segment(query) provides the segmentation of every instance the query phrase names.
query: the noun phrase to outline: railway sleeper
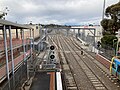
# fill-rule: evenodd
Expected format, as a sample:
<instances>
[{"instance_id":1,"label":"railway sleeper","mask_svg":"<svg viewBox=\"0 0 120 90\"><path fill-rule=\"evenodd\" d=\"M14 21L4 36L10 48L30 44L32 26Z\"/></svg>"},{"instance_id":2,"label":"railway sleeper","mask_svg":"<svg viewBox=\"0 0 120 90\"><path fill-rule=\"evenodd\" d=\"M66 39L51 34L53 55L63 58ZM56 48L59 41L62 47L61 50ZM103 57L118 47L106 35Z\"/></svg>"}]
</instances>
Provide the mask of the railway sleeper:
<instances>
[{"instance_id":1,"label":"railway sleeper","mask_svg":"<svg viewBox=\"0 0 120 90\"><path fill-rule=\"evenodd\" d=\"M67 87L67 90L78 90L76 86L72 87Z\"/></svg>"}]
</instances>

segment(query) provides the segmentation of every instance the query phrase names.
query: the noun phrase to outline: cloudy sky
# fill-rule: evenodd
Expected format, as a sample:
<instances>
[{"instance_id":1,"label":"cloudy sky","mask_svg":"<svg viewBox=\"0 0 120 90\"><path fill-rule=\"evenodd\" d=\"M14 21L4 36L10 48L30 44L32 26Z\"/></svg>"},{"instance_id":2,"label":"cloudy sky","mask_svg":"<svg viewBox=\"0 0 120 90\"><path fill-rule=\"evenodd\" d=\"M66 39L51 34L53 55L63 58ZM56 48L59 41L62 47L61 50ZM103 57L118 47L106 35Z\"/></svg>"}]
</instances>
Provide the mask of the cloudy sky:
<instances>
[{"instance_id":1,"label":"cloudy sky","mask_svg":"<svg viewBox=\"0 0 120 90\"><path fill-rule=\"evenodd\" d=\"M51 24L49 23L60 24L74 25L85 24L89 24L87 23L95 24L99 24L100 21L102 17L102 12L103 4L104 0L0 0L0 11L3 11L5 9L6 5L9 9L8 16L7 14L6 19L11 21L21 23L25 23L25 24L30 22L31 20L34 23ZM106 0L106 7L110 5L118 2L120 0Z\"/></svg>"}]
</instances>

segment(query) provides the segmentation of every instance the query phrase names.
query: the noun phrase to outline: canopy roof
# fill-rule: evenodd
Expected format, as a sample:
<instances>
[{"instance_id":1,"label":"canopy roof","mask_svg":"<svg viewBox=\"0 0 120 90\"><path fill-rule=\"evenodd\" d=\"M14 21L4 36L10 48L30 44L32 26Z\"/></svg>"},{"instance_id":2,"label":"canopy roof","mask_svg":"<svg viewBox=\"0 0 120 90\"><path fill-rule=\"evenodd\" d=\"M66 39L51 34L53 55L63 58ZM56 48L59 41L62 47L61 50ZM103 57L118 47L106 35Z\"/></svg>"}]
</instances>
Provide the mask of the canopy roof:
<instances>
[{"instance_id":1,"label":"canopy roof","mask_svg":"<svg viewBox=\"0 0 120 90\"><path fill-rule=\"evenodd\" d=\"M0 19L0 29L4 28L3 27L4 24L8 30L9 26L11 26L11 29L34 29L32 27L21 24L19 24L9 21L2 19Z\"/></svg>"}]
</instances>

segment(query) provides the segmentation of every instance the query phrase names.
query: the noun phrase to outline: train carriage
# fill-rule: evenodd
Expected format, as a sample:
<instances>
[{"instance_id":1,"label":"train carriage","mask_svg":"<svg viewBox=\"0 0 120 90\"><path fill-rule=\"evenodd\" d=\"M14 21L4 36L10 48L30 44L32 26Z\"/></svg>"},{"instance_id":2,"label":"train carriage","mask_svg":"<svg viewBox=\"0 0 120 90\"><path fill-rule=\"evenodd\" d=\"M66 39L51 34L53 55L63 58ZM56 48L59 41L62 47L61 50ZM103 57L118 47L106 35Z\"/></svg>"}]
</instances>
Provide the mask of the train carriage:
<instances>
[{"instance_id":1,"label":"train carriage","mask_svg":"<svg viewBox=\"0 0 120 90\"><path fill-rule=\"evenodd\" d=\"M112 58L110 67L110 71L111 75L115 76L116 77L120 80L120 42L118 38L116 47L115 50L116 48L115 52L115 56ZM114 40L115 40L115 39L114 38Z\"/></svg>"},{"instance_id":2,"label":"train carriage","mask_svg":"<svg viewBox=\"0 0 120 90\"><path fill-rule=\"evenodd\" d=\"M112 60L111 64L110 69L111 74L115 76L120 80L120 57L116 56L117 57L113 57Z\"/></svg>"}]
</instances>

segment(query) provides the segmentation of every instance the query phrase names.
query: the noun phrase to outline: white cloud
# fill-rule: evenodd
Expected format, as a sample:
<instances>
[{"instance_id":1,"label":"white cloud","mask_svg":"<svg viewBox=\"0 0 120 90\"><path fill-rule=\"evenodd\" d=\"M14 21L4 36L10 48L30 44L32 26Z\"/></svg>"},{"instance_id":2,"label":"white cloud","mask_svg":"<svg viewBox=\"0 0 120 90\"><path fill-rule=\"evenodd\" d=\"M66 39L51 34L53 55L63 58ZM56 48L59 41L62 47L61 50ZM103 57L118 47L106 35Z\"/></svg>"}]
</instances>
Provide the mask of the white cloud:
<instances>
[{"instance_id":1,"label":"white cloud","mask_svg":"<svg viewBox=\"0 0 120 90\"><path fill-rule=\"evenodd\" d=\"M18 21L20 23L28 23L29 21L33 21L35 23L42 23L46 24L48 23L65 24L73 24L88 23L99 23L100 20L102 16L103 1L105 0L18 0L1 0L0 5L0 10L5 7L8 6L10 10L8 13L8 16L6 18L11 21ZM118 2L118 0L106 0L106 4L107 6Z\"/></svg>"}]
</instances>

